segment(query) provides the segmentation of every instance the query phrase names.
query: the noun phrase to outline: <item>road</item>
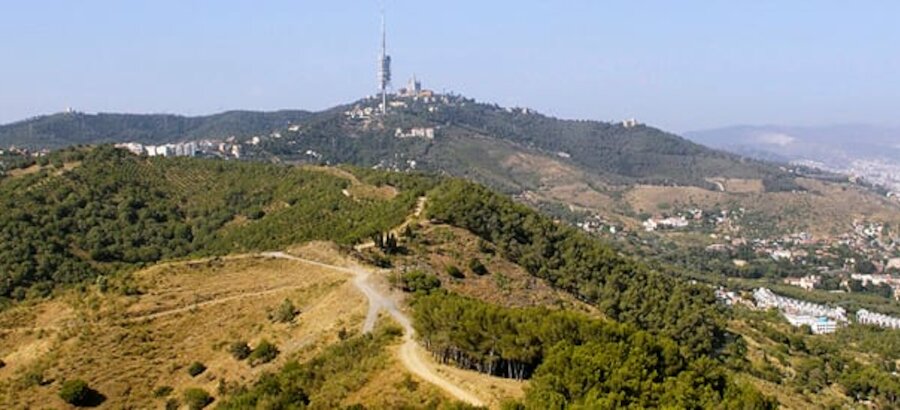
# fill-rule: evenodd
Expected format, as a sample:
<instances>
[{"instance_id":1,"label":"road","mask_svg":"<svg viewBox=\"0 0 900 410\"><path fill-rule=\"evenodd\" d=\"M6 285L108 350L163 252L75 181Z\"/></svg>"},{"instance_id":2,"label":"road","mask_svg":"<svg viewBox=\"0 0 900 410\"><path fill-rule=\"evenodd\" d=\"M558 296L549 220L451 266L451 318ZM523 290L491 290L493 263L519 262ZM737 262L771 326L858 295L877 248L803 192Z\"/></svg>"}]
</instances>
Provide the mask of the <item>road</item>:
<instances>
[{"instance_id":1,"label":"road","mask_svg":"<svg viewBox=\"0 0 900 410\"><path fill-rule=\"evenodd\" d=\"M414 336L415 332L409 317L398 308L394 300L378 291L369 280L371 272L361 267L355 267L349 268L331 265L302 258L282 252L265 252L262 256L286 259L310 264L349 273L354 275L353 284L368 298L369 306L366 318L363 324L363 332L367 333L372 331L380 311L385 309L404 330L403 343L400 349L400 361L409 371L426 381L442 389L456 399L477 406L485 406L482 400L438 374L434 365L428 357L426 352L416 343Z\"/></svg>"},{"instance_id":2,"label":"road","mask_svg":"<svg viewBox=\"0 0 900 410\"><path fill-rule=\"evenodd\" d=\"M403 342L399 351L399 360L412 373L443 390L456 399L477 406L485 406L484 402L476 396L443 377L437 371L427 352L415 342L415 332L410 318L398 308L396 302L390 297L380 292L370 281L372 271L360 266L344 267L324 263L295 256L284 252L264 252L257 255L235 255L223 259L238 259L258 256L290 260L350 274L353 276L353 285L366 296L369 305L362 331L369 334L374 328L380 311L385 310L404 330ZM288 287L269 290L211 300L176 309L154 313L138 317L129 318L130 321L153 319L238 299L258 296L290 289ZM422 196L417 202L413 215L393 231L398 233L415 218L422 214L426 201ZM371 242L360 247L372 247ZM177 263L193 263L191 260Z\"/></svg>"}]
</instances>

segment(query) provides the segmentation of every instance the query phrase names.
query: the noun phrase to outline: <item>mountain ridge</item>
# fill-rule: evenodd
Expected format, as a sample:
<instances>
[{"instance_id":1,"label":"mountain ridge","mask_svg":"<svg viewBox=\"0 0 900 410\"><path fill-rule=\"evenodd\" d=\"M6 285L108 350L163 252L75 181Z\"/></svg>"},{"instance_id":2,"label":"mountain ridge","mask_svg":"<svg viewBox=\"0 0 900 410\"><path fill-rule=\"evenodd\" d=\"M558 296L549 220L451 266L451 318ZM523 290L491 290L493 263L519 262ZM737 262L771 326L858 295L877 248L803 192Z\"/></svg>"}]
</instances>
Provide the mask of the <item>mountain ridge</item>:
<instances>
[{"instance_id":1,"label":"mountain ridge","mask_svg":"<svg viewBox=\"0 0 900 410\"><path fill-rule=\"evenodd\" d=\"M481 149L495 148L498 142L514 143L512 150L563 160L615 184L642 182L666 185L691 185L712 189L716 187L706 180L712 177L747 177L769 179L782 177L786 174L776 166L708 148L677 135L644 124L561 119L541 114L526 108L508 108L452 95L423 98L392 96L390 104L394 105L386 118L376 117L377 101L367 98L315 112L294 110L268 112L236 111L193 117L165 114L63 113L40 117L0 126L0 146L16 146L29 149L58 148L70 145L127 142L158 144L210 138L224 139L231 137L243 142L258 136L263 142L250 150L251 156L309 163L308 152L316 152L326 163L350 163L363 166L383 166L397 169L412 168L408 162L413 160L420 168L457 175L462 173L450 164L460 161L459 154L447 147L445 141L464 140L465 144L489 145ZM403 130L417 127L436 129L437 138L399 138ZM277 133L280 138L267 138Z\"/></svg>"}]
</instances>

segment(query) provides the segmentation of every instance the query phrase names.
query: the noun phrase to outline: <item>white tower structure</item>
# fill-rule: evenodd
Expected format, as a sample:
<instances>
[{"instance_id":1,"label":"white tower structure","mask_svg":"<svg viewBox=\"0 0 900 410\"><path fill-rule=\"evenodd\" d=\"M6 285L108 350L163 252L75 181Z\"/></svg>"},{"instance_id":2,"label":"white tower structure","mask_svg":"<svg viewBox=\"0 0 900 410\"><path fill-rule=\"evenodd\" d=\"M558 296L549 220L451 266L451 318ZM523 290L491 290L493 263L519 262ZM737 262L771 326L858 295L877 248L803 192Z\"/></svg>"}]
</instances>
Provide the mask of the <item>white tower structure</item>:
<instances>
[{"instance_id":1,"label":"white tower structure","mask_svg":"<svg viewBox=\"0 0 900 410\"><path fill-rule=\"evenodd\" d=\"M384 10L382 7L381 16L381 53L380 53L378 78L379 82L379 89L382 99L381 110L383 115L386 114L387 108L387 90L390 85L391 79L391 71L390 67L391 59L386 50L386 31Z\"/></svg>"}]
</instances>

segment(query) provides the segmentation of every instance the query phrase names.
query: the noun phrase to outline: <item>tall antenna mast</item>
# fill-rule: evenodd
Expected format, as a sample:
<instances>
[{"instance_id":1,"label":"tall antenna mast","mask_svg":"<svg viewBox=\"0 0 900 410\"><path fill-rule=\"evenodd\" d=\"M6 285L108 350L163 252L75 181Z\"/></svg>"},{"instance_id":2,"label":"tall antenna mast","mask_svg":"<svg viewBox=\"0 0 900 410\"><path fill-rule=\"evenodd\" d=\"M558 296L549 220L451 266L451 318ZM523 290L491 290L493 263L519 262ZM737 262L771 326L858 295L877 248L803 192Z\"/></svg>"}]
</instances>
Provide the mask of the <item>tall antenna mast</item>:
<instances>
[{"instance_id":1,"label":"tall antenna mast","mask_svg":"<svg viewBox=\"0 0 900 410\"><path fill-rule=\"evenodd\" d=\"M381 110L383 115L385 115L387 111L387 101L386 103L387 90L390 84L391 78L390 62L391 62L390 56L387 54L386 45L386 29L384 5L382 1L381 10L381 48L379 70L378 79L379 77L379 89L381 93L382 101Z\"/></svg>"}]
</instances>

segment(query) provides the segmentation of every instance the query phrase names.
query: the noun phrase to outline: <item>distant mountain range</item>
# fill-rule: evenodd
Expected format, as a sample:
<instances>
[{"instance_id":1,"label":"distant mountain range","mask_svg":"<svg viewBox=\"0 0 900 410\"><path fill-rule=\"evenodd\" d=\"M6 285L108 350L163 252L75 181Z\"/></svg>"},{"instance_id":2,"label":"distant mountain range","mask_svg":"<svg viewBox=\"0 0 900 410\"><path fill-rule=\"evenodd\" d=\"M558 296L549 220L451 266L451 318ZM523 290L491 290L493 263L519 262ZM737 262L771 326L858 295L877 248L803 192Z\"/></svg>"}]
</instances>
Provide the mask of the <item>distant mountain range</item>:
<instances>
[{"instance_id":1,"label":"distant mountain range","mask_svg":"<svg viewBox=\"0 0 900 410\"><path fill-rule=\"evenodd\" d=\"M821 127L761 126L738 126L685 133L686 137L698 143L750 157L760 159L799 163L816 166L827 170L861 176L869 180L900 190L900 128L883 127L867 125L840 125Z\"/></svg>"}]
</instances>

